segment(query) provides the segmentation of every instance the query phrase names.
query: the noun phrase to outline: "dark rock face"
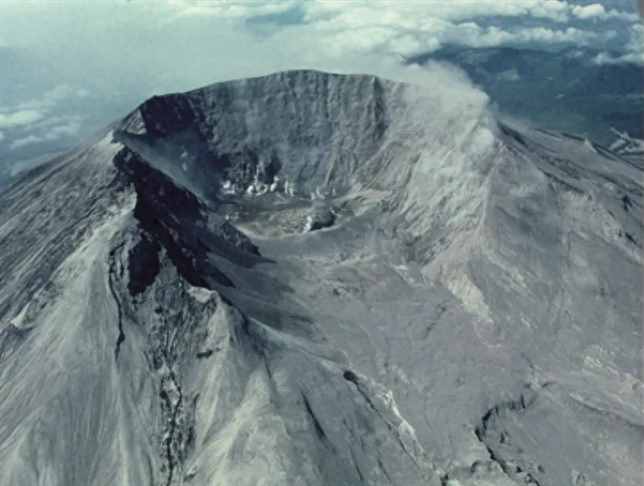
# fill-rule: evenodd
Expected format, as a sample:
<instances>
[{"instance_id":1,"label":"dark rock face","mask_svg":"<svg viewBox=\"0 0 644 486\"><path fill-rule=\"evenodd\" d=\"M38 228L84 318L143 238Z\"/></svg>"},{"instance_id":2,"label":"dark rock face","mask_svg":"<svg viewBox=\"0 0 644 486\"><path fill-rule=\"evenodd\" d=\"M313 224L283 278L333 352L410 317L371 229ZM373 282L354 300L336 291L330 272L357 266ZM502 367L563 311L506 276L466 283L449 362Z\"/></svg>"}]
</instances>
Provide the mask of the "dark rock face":
<instances>
[{"instance_id":1,"label":"dark rock face","mask_svg":"<svg viewBox=\"0 0 644 486\"><path fill-rule=\"evenodd\" d=\"M128 259L129 267L129 281L128 286L130 293L134 296L144 291L155 279L160 269L159 254L161 246L156 239L143 234L140 241L131 249Z\"/></svg>"},{"instance_id":2,"label":"dark rock face","mask_svg":"<svg viewBox=\"0 0 644 486\"><path fill-rule=\"evenodd\" d=\"M183 95L176 95L157 96L153 97L140 106L140 111L148 133L152 136L157 137L161 137L185 130L194 124L196 118L188 99Z\"/></svg>"},{"instance_id":3,"label":"dark rock face","mask_svg":"<svg viewBox=\"0 0 644 486\"><path fill-rule=\"evenodd\" d=\"M146 232L150 234L155 241L146 245L147 252L137 253L137 246L133 251L133 256L147 259L144 261L137 260L133 265L135 270L138 266L145 267L142 272L149 272L148 279L158 265L155 256L150 256L150 250L154 251L161 244L186 280L195 286L210 287L209 280L211 279L225 286L233 286L232 282L208 260L207 252L212 251L226 253L232 251L249 254L250 258L256 258L258 253L257 247L244 235L236 230L223 219L214 224L207 221L206 209L192 193L174 184L167 176L147 165L145 161L134 153L125 149L115 157L115 164L131 177L137 196L137 203L134 210L134 215ZM145 282L146 275L130 272L136 278L129 282L135 294ZM147 241L148 236L143 236L142 242Z\"/></svg>"},{"instance_id":4,"label":"dark rock face","mask_svg":"<svg viewBox=\"0 0 644 486\"><path fill-rule=\"evenodd\" d=\"M330 209L326 208L315 208L312 213L309 217L310 219L308 227L308 231L314 231L325 228L331 227L334 223L336 218L334 213Z\"/></svg>"},{"instance_id":5,"label":"dark rock face","mask_svg":"<svg viewBox=\"0 0 644 486\"><path fill-rule=\"evenodd\" d=\"M0 486L149 484L178 485L413 485L639 484L642 412L639 408L641 313L642 170L603 147L552 132L527 131L496 123L487 112L484 94L464 91L452 104L423 89L375 78L298 71L214 85L192 92L153 98L139 107L101 141L31 172L0 198Z\"/></svg>"}]
</instances>

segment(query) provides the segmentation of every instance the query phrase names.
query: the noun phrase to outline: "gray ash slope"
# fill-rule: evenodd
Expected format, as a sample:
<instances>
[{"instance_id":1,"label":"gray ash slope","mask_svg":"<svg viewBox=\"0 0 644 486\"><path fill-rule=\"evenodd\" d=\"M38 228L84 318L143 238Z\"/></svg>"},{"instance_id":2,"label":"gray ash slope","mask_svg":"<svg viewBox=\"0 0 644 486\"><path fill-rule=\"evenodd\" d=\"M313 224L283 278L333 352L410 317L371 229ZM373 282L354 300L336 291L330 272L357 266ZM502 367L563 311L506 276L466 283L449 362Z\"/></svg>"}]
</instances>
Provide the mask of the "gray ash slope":
<instances>
[{"instance_id":1,"label":"gray ash slope","mask_svg":"<svg viewBox=\"0 0 644 486\"><path fill-rule=\"evenodd\" d=\"M191 92L153 98L139 107L102 140L29 172L0 196L0 485L386 485L640 484L643 427L641 367L642 170L600 146L554 133L513 129L490 118L483 93L472 92L447 105L428 90L371 77L298 71L219 84Z\"/></svg>"}]
</instances>

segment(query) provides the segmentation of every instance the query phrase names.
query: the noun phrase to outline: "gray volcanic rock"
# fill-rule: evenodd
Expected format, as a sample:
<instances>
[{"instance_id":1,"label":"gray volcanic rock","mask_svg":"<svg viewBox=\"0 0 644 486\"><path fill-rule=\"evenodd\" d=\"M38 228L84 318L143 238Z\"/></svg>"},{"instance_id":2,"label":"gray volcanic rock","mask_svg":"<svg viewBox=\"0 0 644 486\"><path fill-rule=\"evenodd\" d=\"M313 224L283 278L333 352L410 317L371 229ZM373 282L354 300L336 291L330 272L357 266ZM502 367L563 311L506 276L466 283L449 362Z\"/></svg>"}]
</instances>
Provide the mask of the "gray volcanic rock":
<instances>
[{"instance_id":1,"label":"gray volcanic rock","mask_svg":"<svg viewBox=\"0 0 644 486\"><path fill-rule=\"evenodd\" d=\"M96 143L28 172L0 196L0 485L385 485L640 485L642 432L641 321L642 169L603 147L555 133L516 130L489 117L486 96L473 90L448 104L430 90L367 76L297 71L223 83L186 93L151 98Z\"/></svg>"},{"instance_id":2,"label":"gray volcanic rock","mask_svg":"<svg viewBox=\"0 0 644 486\"><path fill-rule=\"evenodd\" d=\"M324 205L312 208L312 209L307 217L306 226L306 231L315 231L320 229L327 228L333 225L336 217L332 209L329 208Z\"/></svg>"}]
</instances>

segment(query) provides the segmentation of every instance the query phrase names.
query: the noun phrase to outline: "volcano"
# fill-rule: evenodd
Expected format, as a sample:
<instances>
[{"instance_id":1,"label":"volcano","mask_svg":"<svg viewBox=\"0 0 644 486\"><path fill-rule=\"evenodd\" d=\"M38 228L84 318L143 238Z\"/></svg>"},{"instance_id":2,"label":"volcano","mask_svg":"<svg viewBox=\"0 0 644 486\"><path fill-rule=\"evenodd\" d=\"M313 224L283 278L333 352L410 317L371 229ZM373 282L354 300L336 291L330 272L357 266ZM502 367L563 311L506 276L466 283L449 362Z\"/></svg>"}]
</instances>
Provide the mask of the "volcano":
<instances>
[{"instance_id":1,"label":"volcano","mask_svg":"<svg viewBox=\"0 0 644 486\"><path fill-rule=\"evenodd\" d=\"M152 97L94 141L26 173L0 195L0 480L1 486L214 485L626 485L641 485L644 414L642 403L642 168L601 145L556 132L514 127L491 116L484 93L474 90L448 102L433 89L369 76L290 71L257 78L220 83L186 93Z\"/></svg>"}]
</instances>

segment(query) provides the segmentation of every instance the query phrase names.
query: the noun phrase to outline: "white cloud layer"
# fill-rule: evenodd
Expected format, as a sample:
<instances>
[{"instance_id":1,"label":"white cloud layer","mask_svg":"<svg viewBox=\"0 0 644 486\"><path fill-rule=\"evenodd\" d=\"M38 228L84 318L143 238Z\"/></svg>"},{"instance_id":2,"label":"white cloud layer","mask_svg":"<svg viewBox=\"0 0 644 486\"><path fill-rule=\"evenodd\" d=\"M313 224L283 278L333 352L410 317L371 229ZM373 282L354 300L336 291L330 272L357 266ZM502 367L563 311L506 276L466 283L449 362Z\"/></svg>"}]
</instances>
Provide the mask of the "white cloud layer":
<instances>
[{"instance_id":1,"label":"white cloud layer","mask_svg":"<svg viewBox=\"0 0 644 486\"><path fill-rule=\"evenodd\" d=\"M15 150L26 146L35 144L44 141L40 137L33 135L28 135L28 136L17 139L11 142L9 146L10 150Z\"/></svg>"},{"instance_id":2,"label":"white cloud layer","mask_svg":"<svg viewBox=\"0 0 644 486\"><path fill-rule=\"evenodd\" d=\"M43 110L50 109L57 104L75 96L83 97L78 93L82 91L65 84L60 84L42 94L40 97L24 102L18 106L22 109L32 109Z\"/></svg>"},{"instance_id":3,"label":"white cloud layer","mask_svg":"<svg viewBox=\"0 0 644 486\"><path fill-rule=\"evenodd\" d=\"M602 4L596 3L588 5L572 7L571 13L576 17L583 20L590 19L598 19L602 20L617 19L629 22L636 22L639 20L639 16L633 13L625 12L614 9L607 10Z\"/></svg>"},{"instance_id":4,"label":"white cloud layer","mask_svg":"<svg viewBox=\"0 0 644 486\"><path fill-rule=\"evenodd\" d=\"M50 127L41 127L39 132L35 134L33 133L15 140L11 143L9 147L12 151L26 146L48 142L54 142L66 137L75 137L79 132L81 127L79 119L70 119L68 120L62 120L57 124Z\"/></svg>"},{"instance_id":5,"label":"white cloud layer","mask_svg":"<svg viewBox=\"0 0 644 486\"><path fill-rule=\"evenodd\" d=\"M616 56L606 52L601 53L595 57L594 62L598 64L617 64L628 63L644 65L644 25L638 24L633 27L630 33L630 37L625 49L625 53Z\"/></svg>"},{"instance_id":6,"label":"white cloud layer","mask_svg":"<svg viewBox=\"0 0 644 486\"><path fill-rule=\"evenodd\" d=\"M457 44L475 47L487 47L508 44L571 44L584 45L611 38L616 33L608 30L597 32L571 27L519 26L508 29L495 26L484 27L473 20L454 20L457 16L453 14L450 20L436 17L436 12L430 9L415 9L408 3L387 4L391 9L377 10L362 4L345 2L342 10L332 8L336 3L316 4L315 14L309 13L306 23L293 25L277 30L267 42L274 42L280 46L295 46L299 49L306 45L306 56L324 58L340 58L350 53L379 53L406 57L435 50L446 44ZM292 52L297 59L298 53Z\"/></svg>"},{"instance_id":7,"label":"white cloud layer","mask_svg":"<svg viewBox=\"0 0 644 486\"><path fill-rule=\"evenodd\" d=\"M297 1L289 0L269 2L249 1L236 1L222 0L210 2L204 1L176 0L169 0L167 4L176 16L184 17L197 16L214 16L224 18L238 18L255 16L270 15L283 13L297 5Z\"/></svg>"},{"instance_id":8,"label":"white cloud layer","mask_svg":"<svg viewBox=\"0 0 644 486\"><path fill-rule=\"evenodd\" d=\"M573 16L580 19L597 18L619 18L630 21L638 21L638 15L613 9L607 10L600 2L589 5L578 5L573 2L558 0L479 0L475 1L469 0L377 0L373 1L347 0L300 1L292 0L257 2L253 1L221 0L210 2L199 0L171 0L168 4L176 16L211 16L223 18L244 18L281 14L297 6L304 14L304 21L313 23L341 15L350 15L358 12L365 13L370 17L381 15L382 20L392 12L398 12L394 16L412 14L416 13L422 16L429 14L435 18L454 21L486 17L531 17L537 19L545 19L557 22L566 22Z\"/></svg>"},{"instance_id":9,"label":"white cloud layer","mask_svg":"<svg viewBox=\"0 0 644 486\"><path fill-rule=\"evenodd\" d=\"M0 128L12 128L35 123L43 118L43 114L37 110L28 109L5 113L0 113Z\"/></svg>"},{"instance_id":10,"label":"white cloud layer","mask_svg":"<svg viewBox=\"0 0 644 486\"><path fill-rule=\"evenodd\" d=\"M330 0L322 2L304 2L305 20L314 22L339 15L349 16L354 12L366 13L370 18L390 16L391 21L404 17L413 19L414 14L424 18L429 17L452 21L458 21L480 17L531 17L561 22L567 21L571 6L566 1L550 0L515 0L511 1L485 0L472 1L468 0L430 0L392 1L367 2L336 0Z\"/></svg>"},{"instance_id":11,"label":"white cloud layer","mask_svg":"<svg viewBox=\"0 0 644 486\"><path fill-rule=\"evenodd\" d=\"M284 14L297 6L301 21L274 28L266 42L274 41L280 51L288 51L289 42L294 42L297 47L307 46L305 57L338 58L348 53L381 52L405 57L435 50L446 44L459 44L474 47L487 47L508 44L571 44L586 45L607 40L616 36L616 32L609 30L586 29L564 25L552 27L574 18L579 20L619 18L630 21L638 19L635 15L615 10L607 10L599 3L583 6L561 0L514 0L510 1L488 0L407 0L403 1L383 0L369 2L356 0L295 1L291 0L258 3L231 1L206 2L195 0L174 0L172 22L180 22L186 15L229 20L246 20L272 14ZM547 21L544 25L527 24L511 26L483 25L482 18L529 18ZM294 51L294 59L301 57Z\"/></svg>"},{"instance_id":12,"label":"white cloud layer","mask_svg":"<svg viewBox=\"0 0 644 486\"><path fill-rule=\"evenodd\" d=\"M572 11L573 15L579 18L584 19L602 17L606 16L606 11L604 7L600 4L590 4L592 5L580 6L575 6Z\"/></svg>"}]
</instances>

